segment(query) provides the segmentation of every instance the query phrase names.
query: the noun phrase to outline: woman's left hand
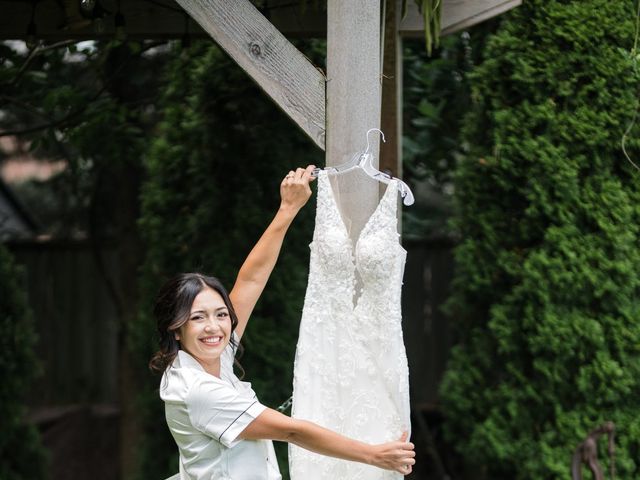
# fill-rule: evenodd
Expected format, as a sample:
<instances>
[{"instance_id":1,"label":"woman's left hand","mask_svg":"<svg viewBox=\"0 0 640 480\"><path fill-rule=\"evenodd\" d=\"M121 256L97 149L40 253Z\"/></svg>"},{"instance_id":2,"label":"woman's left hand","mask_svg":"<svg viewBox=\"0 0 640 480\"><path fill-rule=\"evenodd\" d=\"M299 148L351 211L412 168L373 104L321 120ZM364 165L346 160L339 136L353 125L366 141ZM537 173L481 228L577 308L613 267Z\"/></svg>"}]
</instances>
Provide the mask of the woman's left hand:
<instances>
[{"instance_id":1,"label":"woman's left hand","mask_svg":"<svg viewBox=\"0 0 640 480\"><path fill-rule=\"evenodd\" d=\"M316 179L310 175L315 167L314 165L310 165L305 168L297 168L296 171L291 170L284 178L280 186L281 204L281 208L296 212L306 204L312 193L309 184Z\"/></svg>"}]
</instances>

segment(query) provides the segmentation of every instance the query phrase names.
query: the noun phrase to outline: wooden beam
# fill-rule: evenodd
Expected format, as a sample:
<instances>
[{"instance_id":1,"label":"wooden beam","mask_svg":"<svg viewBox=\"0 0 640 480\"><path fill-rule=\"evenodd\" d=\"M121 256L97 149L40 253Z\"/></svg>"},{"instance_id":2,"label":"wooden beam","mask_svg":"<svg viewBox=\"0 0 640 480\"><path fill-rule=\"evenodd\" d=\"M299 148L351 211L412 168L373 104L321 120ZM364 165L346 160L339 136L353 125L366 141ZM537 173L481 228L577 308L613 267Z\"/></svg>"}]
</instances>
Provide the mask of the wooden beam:
<instances>
[{"instance_id":1,"label":"wooden beam","mask_svg":"<svg viewBox=\"0 0 640 480\"><path fill-rule=\"evenodd\" d=\"M402 174L402 75L403 71L402 58L402 38L397 34L400 21L400 12L397 7L395 0L384 0L386 3L384 25L384 43L383 54L381 122L381 128L385 134L386 142L380 145L380 171L388 170L395 176L401 178Z\"/></svg>"},{"instance_id":2,"label":"wooden beam","mask_svg":"<svg viewBox=\"0 0 640 480\"><path fill-rule=\"evenodd\" d=\"M325 79L321 72L299 51L247 0L176 0L200 25L256 82L294 121L320 148L324 149L325 139Z\"/></svg>"},{"instance_id":3,"label":"wooden beam","mask_svg":"<svg viewBox=\"0 0 640 480\"><path fill-rule=\"evenodd\" d=\"M380 144L380 160L379 170L388 171L395 177L402 178L403 172L402 139L402 119L403 113L402 102L403 70L402 39L399 34L400 14L396 0L383 0L385 4L384 15L384 30L382 79L381 128L385 134L386 142ZM402 203L398 200L398 230L402 233Z\"/></svg>"},{"instance_id":4,"label":"wooden beam","mask_svg":"<svg viewBox=\"0 0 640 480\"><path fill-rule=\"evenodd\" d=\"M441 26L441 36L466 29L521 5L522 0L443 0ZM419 36L424 34L424 22L416 4L412 0L408 0L406 15L400 25L400 34L404 36ZM400 5L403 0L396 0Z\"/></svg>"},{"instance_id":5,"label":"wooden beam","mask_svg":"<svg viewBox=\"0 0 640 480\"><path fill-rule=\"evenodd\" d=\"M238 63L320 148L324 150L325 110L325 79L322 73L300 52L247 0L178 0L178 3L164 2L164 8L155 3L138 0L131 0L121 3L125 22L125 31L129 38L179 38L185 34L185 25L192 36L205 31ZM115 0L102 0L101 4L107 11L102 22L103 31L95 32L95 25L81 16L78 10L79 2L74 0L43 0L37 3L34 17L37 37L46 40L112 38L114 34L114 18L117 6ZM0 38L25 38L32 11L31 2L0 0ZM190 14L202 28L188 18Z\"/></svg>"},{"instance_id":6,"label":"wooden beam","mask_svg":"<svg viewBox=\"0 0 640 480\"><path fill-rule=\"evenodd\" d=\"M380 0L328 0L327 77L327 165L335 165L345 162L356 152L362 150L366 143L364 132L380 125L381 80L380 75ZM372 151L377 159L379 141L376 135L372 135Z\"/></svg>"},{"instance_id":7,"label":"wooden beam","mask_svg":"<svg viewBox=\"0 0 640 480\"><path fill-rule=\"evenodd\" d=\"M104 17L97 23L83 17L80 12L80 2L76 0L41 0L37 2L34 19L38 38L48 41L75 39L79 40L113 38L115 33L115 14L117 10L116 0L100 0L100 4L104 7ZM152 3L144 0L129 0L121 2L121 12L126 20L124 29L129 39L180 39L187 31L191 37L208 38L207 34L193 21L186 14L179 5L173 2ZM25 39L31 16L32 3L28 1L8 0L0 0L0 39Z\"/></svg>"},{"instance_id":8,"label":"wooden beam","mask_svg":"<svg viewBox=\"0 0 640 480\"><path fill-rule=\"evenodd\" d=\"M365 134L369 128L379 128L381 111L380 20L380 0L328 0L327 21L327 137L326 162L328 166L337 165L349 160L354 154L364 149L367 141ZM373 210L378 200L378 186L372 183L354 193L354 199L343 196L343 204L360 205L362 210ZM377 165L379 136L372 133L370 150Z\"/></svg>"},{"instance_id":9,"label":"wooden beam","mask_svg":"<svg viewBox=\"0 0 640 480\"><path fill-rule=\"evenodd\" d=\"M207 38L208 34L196 23L187 19L180 5L170 0L162 0L162 3L145 0L128 0L121 2L121 12L125 17L127 37L135 39L180 39L187 31L191 38ZM83 18L79 12L79 0L40 0L37 4L35 19L38 37L50 41L69 39L80 39L113 38L115 13L117 9L117 0L99 0L107 11L99 29L90 21ZM268 19L280 32L288 37L324 37L326 33L326 12L307 0L307 5L291 0L269 0L268 7L264 12ZM443 0L442 35L452 33L469 27L520 5L522 0ZM0 39L25 39L31 15L31 5L30 1L10 0L0 0ZM400 32L402 36L416 37L423 35L423 20L413 0L408 0L408 14L401 24Z\"/></svg>"},{"instance_id":10,"label":"wooden beam","mask_svg":"<svg viewBox=\"0 0 640 480\"><path fill-rule=\"evenodd\" d=\"M81 40L103 38L113 38L115 31L115 15L118 10L118 0L99 0L104 11L102 19L98 24L80 15L80 0L38 0L34 17L38 38L50 41L73 39ZM181 39L186 33L192 38L210 38L208 34L194 21L189 17L179 4L172 0L162 0L155 2L147 0L128 0L120 2L120 10L125 20L125 30L128 38L139 39ZM270 0L267 7L261 11L277 29L288 37L324 37L326 33L326 10L313 5L296 4L294 0ZM31 18L32 3L28 0L0 0L0 39L25 39Z\"/></svg>"}]
</instances>

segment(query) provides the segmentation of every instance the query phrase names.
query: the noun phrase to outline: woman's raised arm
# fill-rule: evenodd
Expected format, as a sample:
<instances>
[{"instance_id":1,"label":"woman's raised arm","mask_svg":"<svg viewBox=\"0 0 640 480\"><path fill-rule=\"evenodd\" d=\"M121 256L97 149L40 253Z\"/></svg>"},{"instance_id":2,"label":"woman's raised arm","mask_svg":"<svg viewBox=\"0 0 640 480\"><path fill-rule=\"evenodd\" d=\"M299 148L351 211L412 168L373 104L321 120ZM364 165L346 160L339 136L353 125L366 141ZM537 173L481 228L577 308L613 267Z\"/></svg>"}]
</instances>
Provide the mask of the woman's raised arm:
<instances>
[{"instance_id":1,"label":"woman's raised arm","mask_svg":"<svg viewBox=\"0 0 640 480\"><path fill-rule=\"evenodd\" d=\"M238 318L238 324L235 330L238 337L242 337L249 318L260 296L277 261L285 234L298 212L307 202L311 195L309 184L313 179L310 174L315 167L311 165L305 169L299 168L295 171L291 171L283 180L280 186L281 204L274 218L261 237L251 251L240 269L235 283L230 293L230 298Z\"/></svg>"}]
</instances>

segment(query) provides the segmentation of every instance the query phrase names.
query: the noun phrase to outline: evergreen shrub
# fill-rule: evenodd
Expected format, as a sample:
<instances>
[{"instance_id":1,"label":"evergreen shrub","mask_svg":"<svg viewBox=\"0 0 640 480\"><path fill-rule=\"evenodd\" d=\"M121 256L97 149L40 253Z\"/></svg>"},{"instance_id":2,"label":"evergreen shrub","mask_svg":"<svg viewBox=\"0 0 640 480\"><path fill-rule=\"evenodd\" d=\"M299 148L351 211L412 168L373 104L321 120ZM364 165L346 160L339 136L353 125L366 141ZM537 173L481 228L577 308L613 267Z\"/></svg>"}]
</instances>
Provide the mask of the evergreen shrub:
<instances>
[{"instance_id":1,"label":"evergreen shrub","mask_svg":"<svg viewBox=\"0 0 640 480\"><path fill-rule=\"evenodd\" d=\"M167 67L167 84L161 104L163 119L145 160L147 176L142 195L142 212L139 224L146 254L140 278L141 308L138 323L130 330L139 356L137 363L144 366L157 348L151 305L161 283L178 272L199 271L216 276L230 290L242 262L275 214L279 204L279 184L290 169L322 161L321 153L259 89L240 68L214 45L202 42L179 56ZM254 312L242 341L246 352L240 360L261 401L274 408L291 395L293 360L308 270L308 247L311 237L315 205L311 200L297 217L287 235L278 263ZM159 379L146 371L142 375L145 391L141 401L145 442L141 450L141 479L162 478L177 471L177 447L171 438L164 419L163 404L158 395ZM282 469L286 470L286 448L278 453Z\"/></svg>"},{"instance_id":2,"label":"evergreen shrub","mask_svg":"<svg viewBox=\"0 0 640 480\"><path fill-rule=\"evenodd\" d=\"M634 43L636 2L601 0L528 0L505 17L496 33L489 38L482 61L471 76L473 107L466 121L465 140L470 146L466 159L457 168L455 226L463 239L456 250L457 271L449 309L458 322L460 342L453 352L441 390L446 416L446 431L480 479L567 479L573 451L592 429L609 420L616 424L616 479L631 479L640 477L640 175L622 155L620 143L636 109L639 83L629 51ZM632 158L640 158L636 129L626 144ZM603 440L599 456L600 464L609 469Z\"/></svg>"},{"instance_id":3,"label":"evergreen shrub","mask_svg":"<svg viewBox=\"0 0 640 480\"><path fill-rule=\"evenodd\" d=\"M27 423L23 397L39 370L39 366L34 351L36 336L25 292L21 288L21 275L5 245L0 244L0 326L2 333L0 337L0 371L2 375L0 390L0 417L2 421L0 432L0 479L5 480L42 480L46 478L46 455L35 427Z\"/></svg>"}]
</instances>

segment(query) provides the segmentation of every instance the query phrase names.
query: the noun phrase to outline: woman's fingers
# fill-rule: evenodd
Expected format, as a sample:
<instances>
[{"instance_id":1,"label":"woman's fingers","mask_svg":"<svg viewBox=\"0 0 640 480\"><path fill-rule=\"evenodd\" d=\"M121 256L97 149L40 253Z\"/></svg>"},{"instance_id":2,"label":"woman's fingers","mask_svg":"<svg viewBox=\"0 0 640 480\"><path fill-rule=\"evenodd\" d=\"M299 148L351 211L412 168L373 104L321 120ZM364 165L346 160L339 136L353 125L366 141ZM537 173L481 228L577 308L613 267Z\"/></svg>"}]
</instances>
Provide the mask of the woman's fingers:
<instances>
[{"instance_id":1,"label":"woman's fingers","mask_svg":"<svg viewBox=\"0 0 640 480\"><path fill-rule=\"evenodd\" d=\"M415 457L414 444L405 440L408 438L407 432L403 432L399 440L394 441L379 445L374 448L378 451L377 458L373 463L381 468L397 471L405 475L411 473L412 467L415 463Z\"/></svg>"},{"instance_id":2,"label":"woman's fingers","mask_svg":"<svg viewBox=\"0 0 640 480\"><path fill-rule=\"evenodd\" d=\"M315 180L315 177L311 176L315 168L315 165L308 165L305 170L303 174L303 179L310 183L311 181Z\"/></svg>"},{"instance_id":3,"label":"woman's fingers","mask_svg":"<svg viewBox=\"0 0 640 480\"><path fill-rule=\"evenodd\" d=\"M304 180L306 184L313 180L313 178L311 175L315 167L314 165L310 165L305 168L297 168L294 174L294 179L297 180Z\"/></svg>"},{"instance_id":4,"label":"woman's fingers","mask_svg":"<svg viewBox=\"0 0 640 480\"><path fill-rule=\"evenodd\" d=\"M304 180L307 183L314 180L312 173L315 167L314 165L310 165L305 168L298 168L294 171L295 170L290 170L283 180L296 181Z\"/></svg>"},{"instance_id":5,"label":"woman's fingers","mask_svg":"<svg viewBox=\"0 0 640 480\"><path fill-rule=\"evenodd\" d=\"M295 176L295 172L292 170L291 169L283 179L282 184L289 183L293 180Z\"/></svg>"},{"instance_id":6,"label":"woman's fingers","mask_svg":"<svg viewBox=\"0 0 640 480\"><path fill-rule=\"evenodd\" d=\"M398 461L401 465L395 470L405 475L406 475L412 472L412 468L415 463L415 452L411 451L400 451L400 457Z\"/></svg>"},{"instance_id":7,"label":"woman's fingers","mask_svg":"<svg viewBox=\"0 0 640 480\"><path fill-rule=\"evenodd\" d=\"M408 474L412 473L412 465L407 464L395 470L398 472L404 475L408 475Z\"/></svg>"},{"instance_id":8,"label":"woman's fingers","mask_svg":"<svg viewBox=\"0 0 640 480\"><path fill-rule=\"evenodd\" d=\"M311 165L306 168L298 168L294 171L290 170L283 180L281 187L281 199L283 205L297 209L301 208L307 201L311 195L311 189L308 187L311 180L311 173L315 167Z\"/></svg>"}]
</instances>

